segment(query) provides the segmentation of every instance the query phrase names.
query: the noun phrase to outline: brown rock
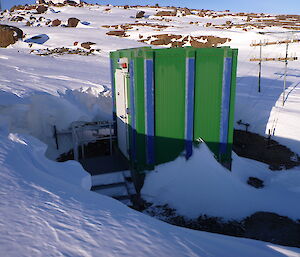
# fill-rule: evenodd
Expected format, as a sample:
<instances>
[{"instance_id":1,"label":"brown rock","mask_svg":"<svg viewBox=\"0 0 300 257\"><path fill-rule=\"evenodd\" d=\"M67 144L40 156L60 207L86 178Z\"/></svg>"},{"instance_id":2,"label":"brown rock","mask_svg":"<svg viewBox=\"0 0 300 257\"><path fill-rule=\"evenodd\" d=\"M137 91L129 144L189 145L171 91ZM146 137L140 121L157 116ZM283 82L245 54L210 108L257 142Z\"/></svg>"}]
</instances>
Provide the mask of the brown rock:
<instances>
[{"instance_id":1,"label":"brown rock","mask_svg":"<svg viewBox=\"0 0 300 257\"><path fill-rule=\"evenodd\" d=\"M65 2L64 0L64 4L67 4L71 6L77 6L77 3L74 1L70 0L66 0Z\"/></svg>"},{"instance_id":2,"label":"brown rock","mask_svg":"<svg viewBox=\"0 0 300 257\"><path fill-rule=\"evenodd\" d=\"M26 26L31 26L31 24L28 20L26 23Z\"/></svg>"},{"instance_id":3,"label":"brown rock","mask_svg":"<svg viewBox=\"0 0 300 257\"><path fill-rule=\"evenodd\" d=\"M186 43L182 42L176 41L174 42L172 42L171 47L175 48L178 47L184 47L182 46Z\"/></svg>"},{"instance_id":4,"label":"brown rock","mask_svg":"<svg viewBox=\"0 0 300 257\"><path fill-rule=\"evenodd\" d=\"M38 3L41 4L45 4L45 1L43 0L39 0Z\"/></svg>"},{"instance_id":5,"label":"brown rock","mask_svg":"<svg viewBox=\"0 0 300 257\"><path fill-rule=\"evenodd\" d=\"M0 29L6 29L11 30L15 32L15 35L16 39L20 39L23 38L23 31L20 29L14 26L5 25L1 25L0 23Z\"/></svg>"},{"instance_id":6,"label":"brown rock","mask_svg":"<svg viewBox=\"0 0 300 257\"><path fill-rule=\"evenodd\" d=\"M143 18L145 13L144 11L140 11L136 14L136 18Z\"/></svg>"},{"instance_id":7,"label":"brown rock","mask_svg":"<svg viewBox=\"0 0 300 257\"><path fill-rule=\"evenodd\" d=\"M0 27L0 47L4 48L12 44L14 44L17 40L17 39L14 35L14 31L6 27Z\"/></svg>"},{"instance_id":8,"label":"brown rock","mask_svg":"<svg viewBox=\"0 0 300 257\"><path fill-rule=\"evenodd\" d=\"M126 35L124 30L116 30L114 31L110 31L105 34L110 35L122 37L125 37Z\"/></svg>"},{"instance_id":9,"label":"brown rock","mask_svg":"<svg viewBox=\"0 0 300 257\"><path fill-rule=\"evenodd\" d=\"M69 18L68 21L68 27L77 27L77 26L80 21L79 19L72 17L73 18Z\"/></svg>"},{"instance_id":10,"label":"brown rock","mask_svg":"<svg viewBox=\"0 0 300 257\"><path fill-rule=\"evenodd\" d=\"M48 9L49 8L43 5L39 5L36 10L37 10L37 13L40 14L45 13Z\"/></svg>"},{"instance_id":11,"label":"brown rock","mask_svg":"<svg viewBox=\"0 0 300 257\"><path fill-rule=\"evenodd\" d=\"M21 16L13 16L11 19L11 21L18 22L22 21L25 19Z\"/></svg>"},{"instance_id":12,"label":"brown rock","mask_svg":"<svg viewBox=\"0 0 300 257\"><path fill-rule=\"evenodd\" d=\"M81 48L82 47L86 49L91 49L91 45L92 45L96 44L92 42L85 42L81 44Z\"/></svg>"},{"instance_id":13,"label":"brown rock","mask_svg":"<svg viewBox=\"0 0 300 257\"><path fill-rule=\"evenodd\" d=\"M72 44L75 46L77 46L79 42L77 41L76 41Z\"/></svg>"},{"instance_id":14,"label":"brown rock","mask_svg":"<svg viewBox=\"0 0 300 257\"><path fill-rule=\"evenodd\" d=\"M205 48L210 47L212 46L208 43L205 43L194 40L191 40L190 43L192 47L199 48Z\"/></svg>"},{"instance_id":15,"label":"brown rock","mask_svg":"<svg viewBox=\"0 0 300 257\"><path fill-rule=\"evenodd\" d=\"M176 16L176 12L172 11L160 11L156 13L155 16Z\"/></svg>"},{"instance_id":16,"label":"brown rock","mask_svg":"<svg viewBox=\"0 0 300 257\"><path fill-rule=\"evenodd\" d=\"M61 21L58 19L56 19L52 21L52 26L55 27L61 25Z\"/></svg>"}]
</instances>

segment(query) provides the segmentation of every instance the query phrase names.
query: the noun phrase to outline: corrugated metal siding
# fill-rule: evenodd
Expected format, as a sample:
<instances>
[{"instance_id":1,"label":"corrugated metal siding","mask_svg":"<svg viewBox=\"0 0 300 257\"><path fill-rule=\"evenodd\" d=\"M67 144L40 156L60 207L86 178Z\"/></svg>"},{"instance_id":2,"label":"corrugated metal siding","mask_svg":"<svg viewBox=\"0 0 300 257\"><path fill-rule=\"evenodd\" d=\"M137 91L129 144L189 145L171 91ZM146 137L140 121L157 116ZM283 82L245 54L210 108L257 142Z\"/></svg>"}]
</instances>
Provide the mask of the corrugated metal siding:
<instances>
[{"instance_id":1,"label":"corrugated metal siding","mask_svg":"<svg viewBox=\"0 0 300 257\"><path fill-rule=\"evenodd\" d=\"M185 52L181 49L166 49L155 51L155 106L156 110L155 117L155 142L156 164L162 163L173 160L184 150L185 124L185 69L186 57Z\"/></svg>"},{"instance_id":2,"label":"corrugated metal siding","mask_svg":"<svg viewBox=\"0 0 300 257\"><path fill-rule=\"evenodd\" d=\"M219 151L220 127L220 119L222 90L224 55L224 49L220 48L205 48L196 50L196 64L195 97L195 109L194 132L194 139L196 140L200 138L204 140L213 153L218 157Z\"/></svg>"}]
</instances>

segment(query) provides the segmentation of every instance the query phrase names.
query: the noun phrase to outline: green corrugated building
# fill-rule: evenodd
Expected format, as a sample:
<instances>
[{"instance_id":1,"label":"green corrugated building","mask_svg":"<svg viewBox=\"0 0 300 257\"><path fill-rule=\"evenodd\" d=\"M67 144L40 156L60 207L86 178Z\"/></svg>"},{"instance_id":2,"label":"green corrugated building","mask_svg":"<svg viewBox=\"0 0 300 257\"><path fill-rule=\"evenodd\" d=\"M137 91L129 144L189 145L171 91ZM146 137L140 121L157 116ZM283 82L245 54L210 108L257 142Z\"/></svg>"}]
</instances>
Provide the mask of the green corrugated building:
<instances>
[{"instance_id":1,"label":"green corrugated building","mask_svg":"<svg viewBox=\"0 0 300 257\"><path fill-rule=\"evenodd\" d=\"M236 81L237 50L228 47L214 48L197 48L187 47L183 48L153 49L148 47L114 51L110 55L111 60L112 86L114 103L114 115L116 122L118 147L126 158L130 161L132 169L139 171L151 169L156 165L174 160L180 155L184 154L187 159L193 154L193 144L203 140L214 154L216 159L230 169L233 137L234 108Z\"/></svg>"}]
</instances>

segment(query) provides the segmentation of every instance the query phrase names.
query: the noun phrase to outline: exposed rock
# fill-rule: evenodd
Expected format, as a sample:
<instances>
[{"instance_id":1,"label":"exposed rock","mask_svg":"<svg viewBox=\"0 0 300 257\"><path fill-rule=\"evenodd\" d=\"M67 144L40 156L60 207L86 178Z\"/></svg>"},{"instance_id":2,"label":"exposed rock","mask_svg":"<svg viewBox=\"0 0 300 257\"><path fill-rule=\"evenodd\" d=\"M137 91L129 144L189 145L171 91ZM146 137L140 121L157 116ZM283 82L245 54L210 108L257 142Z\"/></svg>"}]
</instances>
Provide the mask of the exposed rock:
<instances>
[{"instance_id":1,"label":"exposed rock","mask_svg":"<svg viewBox=\"0 0 300 257\"><path fill-rule=\"evenodd\" d=\"M13 5L15 6L11 7L10 12L14 12L16 10L22 10L26 8L22 5Z\"/></svg>"},{"instance_id":2,"label":"exposed rock","mask_svg":"<svg viewBox=\"0 0 300 257\"><path fill-rule=\"evenodd\" d=\"M27 26L31 26L31 24L28 20L25 25Z\"/></svg>"},{"instance_id":3,"label":"exposed rock","mask_svg":"<svg viewBox=\"0 0 300 257\"><path fill-rule=\"evenodd\" d=\"M261 179L254 177L249 177L247 183L248 184L256 188L262 188L264 187L264 183Z\"/></svg>"},{"instance_id":4,"label":"exposed rock","mask_svg":"<svg viewBox=\"0 0 300 257\"><path fill-rule=\"evenodd\" d=\"M267 241L277 244L280 244L299 247L300 245L300 226L299 222L296 222L287 217L278 215L278 214L266 212L258 212L245 219L244 223L245 231L244 237L260 240Z\"/></svg>"},{"instance_id":5,"label":"exposed rock","mask_svg":"<svg viewBox=\"0 0 300 257\"><path fill-rule=\"evenodd\" d=\"M10 20L14 22L19 22L24 20L24 17L20 16L13 16Z\"/></svg>"},{"instance_id":6,"label":"exposed rock","mask_svg":"<svg viewBox=\"0 0 300 257\"><path fill-rule=\"evenodd\" d=\"M176 42L172 42L171 47L175 48L178 47L183 47L184 43L185 42L174 41Z\"/></svg>"},{"instance_id":7,"label":"exposed rock","mask_svg":"<svg viewBox=\"0 0 300 257\"><path fill-rule=\"evenodd\" d=\"M48 9L49 8L44 5L39 5L36 10L38 14L40 14L45 13Z\"/></svg>"},{"instance_id":8,"label":"exposed rock","mask_svg":"<svg viewBox=\"0 0 300 257\"><path fill-rule=\"evenodd\" d=\"M127 36L126 35L126 34L124 30L117 30L113 31L110 31L105 34L110 35L116 36L123 37Z\"/></svg>"},{"instance_id":9,"label":"exposed rock","mask_svg":"<svg viewBox=\"0 0 300 257\"><path fill-rule=\"evenodd\" d=\"M81 48L82 47L86 49L91 49L91 45L97 44L93 42L85 42L81 44Z\"/></svg>"},{"instance_id":10,"label":"exposed rock","mask_svg":"<svg viewBox=\"0 0 300 257\"><path fill-rule=\"evenodd\" d=\"M0 28L0 47L4 48L10 45L15 43L17 40L14 35L14 31L6 28Z\"/></svg>"},{"instance_id":11,"label":"exposed rock","mask_svg":"<svg viewBox=\"0 0 300 257\"><path fill-rule=\"evenodd\" d=\"M23 37L23 31L16 27L5 25L0 25L0 47L6 47L10 45L15 43L18 39Z\"/></svg>"},{"instance_id":12,"label":"exposed rock","mask_svg":"<svg viewBox=\"0 0 300 257\"><path fill-rule=\"evenodd\" d=\"M207 43L200 42L196 40L191 40L190 43L192 47L198 48L202 48L211 47L211 44Z\"/></svg>"},{"instance_id":13,"label":"exposed rock","mask_svg":"<svg viewBox=\"0 0 300 257\"><path fill-rule=\"evenodd\" d=\"M145 13L144 11L140 11L136 14L136 18L143 18Z\"/></svg>"},{"instance_id":14,"label":"exposed rock","mask_svg":"<svg viewBox=\"0 0 300 257\"><path fill-rule=\"evenodd\" d=\"M68 27L77 27L77 26L80 21L79 19L72 17L73 18L69 18L68 21Z\"/></svg>"},{"instance_id":15,"label":"exposed rock","mask_svg":"<svg viewBox=\"0 0 300 257\"><path fill-rule=\"evenodd\" d=\"M176 12L172 11L160 11L156 13L155 16L176 16Z\"/></svg>"},{"instance_id":16,"label":"exposed rock","mask_svg":"<svg viewBox=\"0 0 300 257\"><path fill-rule=\"evenodd\" d=\"M76 41L72 44L75 46L77 46L79 42L77 41Z\"/></svg>"},{"instance_id":17,"label":"exposed rock","mask_svg":"<svg viewBox=\"0 0 300 257\"><path fill-rule=\"evenodd\" d=\"M45 1L43 0L38 0L38 3L41 4L45 4Z\"/></svg>"},{"instance_id":18,"label":"exposed rock","mask_svg":"<svg viewBox=\"0 0 300 257\"><path fill-rule=\"evenodd\" d=\"M0 29L4 28L7 29L11 30L15 32L15 35L16 39L19 39L23 38L23 31L20 29L14 26L4 25L0 24Z\"/></svg>"},{"instance_id":19,"label":"exposed rock","mask_svg":"<svg viewBox=\"0 0 300 257\"><path fill-rule=\"evenodd\" d=\"M165 39L160 39L154 40L149 43L152 45L168 45L171 41L171 39L169 38L163 38Z\"/></svg>"},{"instance_id":20,"label":"exposed rock","mask_svg":"<svg viewBox=\"0 0 300 257\"><path fill-rule=\"evenodd\" d=\"M71 6L77 6L77 2L69 0L64 1L64 4L67 4Z\"/></svg>"},{"instance_id":21,"label":"exposed rock","mask_svg":"<svg viewBox=\"0 0 300 257\"><path fill-rule=\"evenodd\" d=\"M55 27L61 25L61 21L62 20L56 19L52 21L52 26Z\"/></svg>"}]
</instances>

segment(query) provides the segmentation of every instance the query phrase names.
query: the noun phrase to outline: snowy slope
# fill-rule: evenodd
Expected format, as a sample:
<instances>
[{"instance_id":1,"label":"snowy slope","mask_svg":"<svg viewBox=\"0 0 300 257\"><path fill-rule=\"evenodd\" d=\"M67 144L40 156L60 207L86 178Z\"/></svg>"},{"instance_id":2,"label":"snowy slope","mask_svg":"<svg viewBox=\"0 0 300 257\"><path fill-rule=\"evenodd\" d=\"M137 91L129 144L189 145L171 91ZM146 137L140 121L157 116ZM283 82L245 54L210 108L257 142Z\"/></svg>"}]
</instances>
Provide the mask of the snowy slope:
<instances>
[{"instance_id":1,"label":"snowy slope","mask_svg":"<svg viewBox=\"0 0 300 257\"><path fill-rule=\"evenodd\" d=\"M257 256L265 257L274 256L300 256L300 249L278 246L268 243L253 240L237 238L181 228L167 224L132 210L117 201L83 189L80 184L85 172L74 161L60 164L47 160L44 155L45 147L35 139L14 134L6 134L2 129L0 137L0 211L1 215L0 224L0 250L3 256L142 256L198 256L205 257L220 256L224 257Z\"/></svg>"},{"instance_id":2,"label":"snowy slope","mask_svg":"<svg viewBox=\"0 0 300 257\"><path fill-rule=\"evenodd\" d=\"M0 51L0 214L0 251L9 256L63 256L132 256L158 256L300 256L299 249L281 247L252 240L240 239L174 227L133 211L114 200L85 190L90 185L89 177L77 162L55 163L43 156L48 145L47 156L54 158L57 154L53 137L53 125L65 130L74 120L95 120L111 118L110 77L108 51L146 45L137 41L140 34L147 36L167 33L198 36L203 35L212 35L231 38L230 46L239 48L239 57L237 87L236 119L251 123L250 130L262 134L275 127L276 139L300 154L300 100L299 80L300 68L298 61L290 64L287 90L288 98L283 109L281 103L283 63L263 63L262 93L257 93L257 64L249 62L249 58L258 54L258 49L249 46L253 40L277 40L282 34L261 36L256 28L247 32L239 29L223 30L204 26L208 22L221 25L229 19L239 23L245 18L240 16L215 18L192 15L184 17L171 17L169 21L162 21L155 17L156 9L145 7L126 9L109 6L87 6L83 8L67 7L49 9L46 14L33 15L38 18L44 17L44 21L37 21L30 27L24 26L32 13L25 13L23 22L10 22L6 12L1 23L20 26L26 34L23 41ZM180 168L186 162L180 158L170 165L158 167L158 171L148 175L143 193L153 201L170 203L182 213L194 217L203 213L230 218L240 218L258 210L272 211L297 219L300 214L297 202L300 190L299 169L276 174L268 171L266 165L234 156L232 175L219 166L203 146L184 174ZM106 35L108 29L101 26L136 22L134 16L138 10L144 10L148 16L140 21L171 26L160 31L152 27L138 27L128 31L129 37L121 38ZM95 42L94 47L102 50L90 56L69 55L55 56L37 56L29 51L66 47L75 49L74 42L82 43L88 41ZM45 25L47 19L60 19L64 25L69 17L77 17L82 21L77 28L49 27ZM266 182L267 187L259 192L246 185L247 177L254 174ZM270 57L284 52L284 46L264 47L264 55ZM41 44L32 42L32 37L45 34L49 39ZM179 175L169 181L165 179L170 172ZM251 201L242 208L235 207L250 200L252 196L258 201ZM289 51L299 53L299 48L295 43ZM283 31L283 28L266 28L271 31ZM215 187L219 189L218 194L212 194ZM220 174L226 183L220 183ZM198 164L203 170L194 169ZM227 204L233 208L223 208ZM189 23L197 21L198 25Z\"/></svg>"}]
</instances>

